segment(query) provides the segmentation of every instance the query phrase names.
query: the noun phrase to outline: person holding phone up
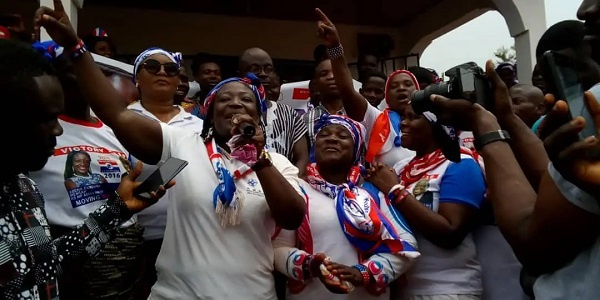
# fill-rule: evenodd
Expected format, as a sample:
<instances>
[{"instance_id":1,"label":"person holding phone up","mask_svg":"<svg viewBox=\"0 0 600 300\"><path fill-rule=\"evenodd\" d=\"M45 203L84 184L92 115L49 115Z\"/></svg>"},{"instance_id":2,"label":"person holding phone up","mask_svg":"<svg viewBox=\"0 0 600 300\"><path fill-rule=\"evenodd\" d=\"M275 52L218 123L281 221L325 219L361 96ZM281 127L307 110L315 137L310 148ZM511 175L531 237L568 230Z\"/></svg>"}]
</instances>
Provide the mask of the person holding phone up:
<instances>
[{"instance_id":1,"label":"person holding phone up","mask_svg":"<svg viewBox=\"0 0 600 300\"><path fill-rule=\"evenodd\" d=\"M190 163L178 177L175 201L169 205L168 215L177 215L176 219L168 217L163 246L157 261L158 280L151 290L150 299L277 299L272 275L274 255L271 239L277 227L294 230L301 224L305 211L305 203L300 191L297 177L298 171L285 157L264 151L265 137L259 125L261 113L266 109L264 90L255 76L226 80L214 88L205 103L208 113L201 136L189 131L153 121L130 110L118 99L117 94L76 35L60 1L54 0L55 11L43 6L36 14L36 28L43 26L55 41L73 52L74 67L79 83L95 113L108 125L131 154L146 163L154 164L174 156ZM249 124L256 129L252 137L240 135L241 124ZM152 84L164 84L158 80Z\"/></svg>"}]
</instances>

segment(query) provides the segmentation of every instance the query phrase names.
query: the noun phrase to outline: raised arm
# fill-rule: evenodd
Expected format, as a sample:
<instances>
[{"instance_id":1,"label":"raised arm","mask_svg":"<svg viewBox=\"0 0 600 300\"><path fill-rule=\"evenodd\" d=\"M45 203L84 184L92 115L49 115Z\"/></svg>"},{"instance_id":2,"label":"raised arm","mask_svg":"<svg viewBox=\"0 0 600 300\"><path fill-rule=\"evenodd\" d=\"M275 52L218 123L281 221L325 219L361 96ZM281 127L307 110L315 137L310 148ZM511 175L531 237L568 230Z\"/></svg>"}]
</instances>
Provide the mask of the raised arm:
<instances>
[{"instance_id":1,"label":"raised arm","mask_svg":"<svg viewBox=\"0 0 600 300\"><path fill-rule=\"evenodd\" d=\"M129 150L132 155L147 163L154 164L160 160L162 149L162 134L160 125L132 111L128 110L119 95L97 65L89 53L73 54L75 48L82 44L74 31L60 0L53 0L55 10L43 6L35 13L34 25L37 32L43 26L55 42L64 47L67 54L73 57L74 70L81 89L93 110L108 126L112 128L120 142Z\"/></svg>"},{"instance_id":2,"label":"raised arm","mask_svg":"<svg viewBox=\"0 0 600 300\"><path fill-rule=\"evenodd\" d=\"M340 93L347 115L351 118L359 122L363 121L366 112L369 104L365 98L354 89L353 79L344 56L344 53L336 27L321 10L317 8L316 12L319 16L320 20L318 24L319 35L324 42L328 49L327 51L332 64L332 69L335 81Z\"/></svg>"}]
</instances>

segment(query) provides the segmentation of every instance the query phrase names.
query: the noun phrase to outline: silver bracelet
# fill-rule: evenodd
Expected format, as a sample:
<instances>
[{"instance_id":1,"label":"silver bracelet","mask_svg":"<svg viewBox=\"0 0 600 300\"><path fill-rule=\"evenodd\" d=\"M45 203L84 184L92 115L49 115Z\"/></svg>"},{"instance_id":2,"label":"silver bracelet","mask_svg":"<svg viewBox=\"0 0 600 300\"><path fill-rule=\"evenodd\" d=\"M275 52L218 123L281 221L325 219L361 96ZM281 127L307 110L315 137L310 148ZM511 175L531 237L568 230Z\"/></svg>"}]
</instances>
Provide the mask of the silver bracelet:
<instances>
[{"instance_id":1,"label":"silver bracelet","mask_svg":"<svg viewBox=\"0 0 600 300\"><path fill-rule=\"evenodd\" d=\"M338 46L327 48L326 52L329 59L334 60L340 58L344 56L344 49L342 45L340 43Z\"/></svg>"}]
</instances>

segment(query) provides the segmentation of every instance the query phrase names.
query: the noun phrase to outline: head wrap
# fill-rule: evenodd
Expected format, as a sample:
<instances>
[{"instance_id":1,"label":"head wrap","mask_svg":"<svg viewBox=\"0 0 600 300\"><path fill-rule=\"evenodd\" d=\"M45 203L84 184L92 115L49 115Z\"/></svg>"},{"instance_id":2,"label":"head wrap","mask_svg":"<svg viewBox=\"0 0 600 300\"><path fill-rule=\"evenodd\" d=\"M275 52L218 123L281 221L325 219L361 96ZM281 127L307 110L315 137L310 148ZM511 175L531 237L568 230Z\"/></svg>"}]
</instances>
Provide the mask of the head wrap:
<instances>
[{"instance_id":1,"label":"head wrap","mask_svg":"<svg viewBox=\"0 0 600 300\"><path fill-rule=\"evenodd\" d=\"M64 48L60 46L56 43L54 41L50 40L51 41L37 42L32 45L32 46L35 50L42 54L47 60L52 61L59 57L63 54L64 50Z\"/></svg>"},{"instance_id":2,"label":"head wrap","mask_svg":"<svg viewBox=\"0 0 600 300\"><path fill-rule=\"evenodd\" d=\"M137 79L137 75L139 71L140 67L145 60L149 57L156 54L160 54L165 56L175 63L181 68L182 58L182 54L179 52L170 52L158 47L151 47L144 51L138 55L134 62L134 72L133 77L134 83Z\"/></svg>"},{"instance_id":3,"label":"head wrap","mask_svg":"<svg viewBox=\"0 0 600 300\"><path fill-rule=\"evenodd\" d=\"M389 89L393 78L400 74L405 74L410 77L417 90L419 90L419 84L414 74L407 70L396 70L387 79L385 87L385 95L386 103L388 103L388 107L376 119L370 136L365 157L365 161L369 163L373 163L376 157L380 152L388 139L392 130L396 131L396 137L394 141L394 147L401 147L401 142L399 130L401 119L399 113L389 109L390 98L389 95Z\"/></svg>"},{"instance_id":4,"label":"head wrap","mask_svg":"<svg viewBox=\"0 0 600 300\"><path fill-rule=\"evenodd\" d=\"M215 86L209 93L204 102L204 105L207 110L210 105L214 100L216 95L221 88L225 85L232 82L239 82L244 84L251 89L257 100L260 108L261 113L267 110L266 96L264 88L261 83L259 78L252 73L247 73L245 77L241 78L239 77L233 77L222 81Z\"/></svg>"},{"instance_id":5,"label":"head wrap","mask_svg":"<svg viewBox=\"0 0 600 300\"><path fill-rule=\"evenodd\" d=\"M318 136L319 132L324 128L330 125L340 125L344 127L349 131L353 138L354 142L353 157L354 159L353 164L358 165L362 157L365 147L364 143L366 130L363 125L353 120L348 117L340 115L334 115L324 114L315 123L315 129L314 127L315 136ZM311 162L315 162L314 143L313 144L310 155Z\"/></svg>"}]
</instances>

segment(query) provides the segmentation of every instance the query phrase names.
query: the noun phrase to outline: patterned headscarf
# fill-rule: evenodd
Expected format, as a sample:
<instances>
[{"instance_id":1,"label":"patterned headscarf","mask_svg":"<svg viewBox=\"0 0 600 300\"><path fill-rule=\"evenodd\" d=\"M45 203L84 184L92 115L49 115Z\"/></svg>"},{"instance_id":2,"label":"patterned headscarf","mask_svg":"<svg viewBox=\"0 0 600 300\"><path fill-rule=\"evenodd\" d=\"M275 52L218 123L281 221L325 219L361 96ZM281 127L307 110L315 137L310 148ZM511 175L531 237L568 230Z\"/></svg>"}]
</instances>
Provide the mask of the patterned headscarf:
<instances>
[{"instance_id":1,"label":"patterned headscarf","mask_svg":"<svg viewBox=\"0 0 600 300\"><path fill-rule=\"evenodd\" d=\"M210 105L214 100L217 93L224 85L233 82L239 82L244 84L251 89L255 96L259 104L261 113L267 111L267 107L266 96L264 88L261 83L259 78L252 73L247 73L246 77L241 78L239 77L234 77L226 79L217 84L209 93L204 102L204 105L207 111Z\"/></svg>"},{"instance_id":2,"label":"patterned headscarf","mask_svg":"<svg viewBox=\"0 0 600 300\"><path fill-rule=\"evenodd\" d=\"M365 139L365 135L366 131L363 125L345 116L339 115L335 115L323 114L320 119L315 122L315 129L314 127L315 136L318 136L319 132L324 128L330 125L340 125L344 127L349 131L353 138L354 142L354 148L353 152L354 162L353 160L354 165L358 165L362 157L365 147L364 143ZM314 143L310 155L310 161L315 163Z\"/></svg>"},{"instance_id":3,"label":"patterned headscarf","mask_svg":"<svg viewBox=\"0 0 600 300\"><path fill-rule=\"evenodd\" d=\"M138 55L134 62L134 68L133 81L135 82L137 79L137 77L140 67L145 60L149 57L156 54L160 54L165 56L175 63L181 68L182 60L182 54L179 52L170 52L158 47L151 47L144 51Z\"/></svg>"},{"instance_id":4,"label":"patterned headscarf","mask_svg":"<svg viewBox=\"0 0 600 300\"><path fill-rule=\"evenodd\" d=\"M46 59L52 62L53 61L57 58L58 58L63 54L64 50L64 48L58 45L58 44L51 40L47 41L34 43L32 46L35 50L42 54Z\"/></svg>"}]
</instances>

